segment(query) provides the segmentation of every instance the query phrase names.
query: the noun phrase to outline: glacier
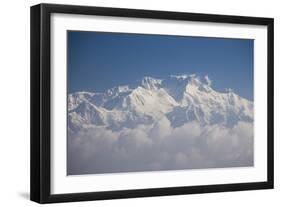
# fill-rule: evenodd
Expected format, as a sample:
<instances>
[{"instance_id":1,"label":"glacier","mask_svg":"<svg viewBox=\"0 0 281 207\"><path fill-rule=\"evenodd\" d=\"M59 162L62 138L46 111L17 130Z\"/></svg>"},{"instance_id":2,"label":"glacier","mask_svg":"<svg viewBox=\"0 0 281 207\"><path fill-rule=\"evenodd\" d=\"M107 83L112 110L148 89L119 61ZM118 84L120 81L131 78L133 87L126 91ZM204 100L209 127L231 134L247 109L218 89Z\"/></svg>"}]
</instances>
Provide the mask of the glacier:
<instances>
[{"instance_id":1,"label":"glacier","mask_svg":"<svg viewBox=\"0 0 281 207\"><path fill-rule=\"evenodd\" d=\"M173 170L253 166L253 137L254 107L253 102L242 97L230 90L223 92L216 91L212 87L212 82L208 76L201 77L195 74L189 75L171 75L163 79L144 77L132 84L113 87L104 92L77 92L68 94L68 168L67 172L69 175L102 173L131 172L162 170Z\"/></svg>"}]
</instances>

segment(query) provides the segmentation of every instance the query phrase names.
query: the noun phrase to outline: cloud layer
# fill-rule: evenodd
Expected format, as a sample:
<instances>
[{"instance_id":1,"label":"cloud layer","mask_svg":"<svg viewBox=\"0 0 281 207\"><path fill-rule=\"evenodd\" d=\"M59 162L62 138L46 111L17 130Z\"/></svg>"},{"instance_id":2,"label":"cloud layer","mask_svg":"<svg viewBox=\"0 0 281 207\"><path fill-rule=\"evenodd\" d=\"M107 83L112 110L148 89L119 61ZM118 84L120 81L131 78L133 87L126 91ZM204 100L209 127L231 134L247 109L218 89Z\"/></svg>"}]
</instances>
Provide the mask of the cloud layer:
<instances>
[{"instance_id":1,"label":"cloud layer","mask_svg":"<svg viewBox=\"0 0 281 207\"><path fill-rule=\"evenodd\" d=\"M177 128L172 128L170 121L164 117L151 126L140 125L133 129L124 128L118 132L114 132L104 127L93 126L89 128L82 130L75 134L68 133L68 175L125 172L171 170L209 168L236 167L249 166L253 166L253 124L248 122L238 122L233 128L228 128L221 125L211 125L203 126L196 122L189 122Z\"/></svg>"}]
</instances>

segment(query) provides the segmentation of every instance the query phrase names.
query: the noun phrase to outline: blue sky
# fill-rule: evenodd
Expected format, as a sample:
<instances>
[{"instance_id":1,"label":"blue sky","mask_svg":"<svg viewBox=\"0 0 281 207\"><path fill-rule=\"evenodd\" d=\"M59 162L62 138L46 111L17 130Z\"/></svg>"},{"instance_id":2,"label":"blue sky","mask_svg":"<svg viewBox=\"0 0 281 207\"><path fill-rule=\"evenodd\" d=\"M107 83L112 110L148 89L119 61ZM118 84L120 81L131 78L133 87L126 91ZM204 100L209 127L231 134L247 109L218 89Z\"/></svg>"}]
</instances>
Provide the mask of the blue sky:
<instances>
[{"instance_id":1,"label":"blue sky","mask_svg":"<svg viewBox=\"0 0 281 207\"><path fill-rule=\"evenodd\" d=\"M144 76L151 76L157 78L164 78L172 74L176 75L185 74L197 74L203 77L207 74L212 81L213 88L219 91L223 91L227 88L233 89L235 93L248 99L253 100L253 47L254 41L246 39L236 39L180 36L154 35L131 34L119 33L92 32L68 31L68 90L70 93L78 91L87 91L102 92L114 86L131 83L142 78Z\"/></svg>"}]
</instances>

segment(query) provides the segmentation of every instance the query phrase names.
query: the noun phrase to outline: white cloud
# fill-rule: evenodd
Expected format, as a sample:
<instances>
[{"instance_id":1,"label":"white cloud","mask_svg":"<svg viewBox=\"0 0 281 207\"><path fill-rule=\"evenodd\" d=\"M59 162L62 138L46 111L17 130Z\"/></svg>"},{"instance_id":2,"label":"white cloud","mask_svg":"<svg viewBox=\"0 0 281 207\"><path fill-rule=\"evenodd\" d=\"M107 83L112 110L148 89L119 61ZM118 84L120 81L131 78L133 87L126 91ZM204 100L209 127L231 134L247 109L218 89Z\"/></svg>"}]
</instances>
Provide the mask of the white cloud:
<instances>
[{"instance_id":1,"label":"white cloud","mask_svg":"<svg viewBox=\"0 0 281 207\"><path fill-rule=\"evenodd\" d=\"M171 134L172 132L172 128L170 122L166 117L163 117L155 123L149 132L149 137L153 138L154 139L162 139Z\"/></svg>"},{"instance_id":2,"label":"white cloud","mask_svg":"<svg viewBox=\"0 0 281 207\"><path fill-rule=\"evenodd\" d=\"M253 123L240 122L232 128L228 128L218 125L201 126L198 122L191 122L177 128L172 128L168 119L164 118L152 126L139 125L137 128L132 129L124 128L121 131L115 132L102 127L94 127L83 130L77 134L69 134L68 147L68 174L102 173L113 172L147 171L154 170L171 170L201 168L222 167L231 167L248 166L253 165Z\"/></svg>"}]
</instances>

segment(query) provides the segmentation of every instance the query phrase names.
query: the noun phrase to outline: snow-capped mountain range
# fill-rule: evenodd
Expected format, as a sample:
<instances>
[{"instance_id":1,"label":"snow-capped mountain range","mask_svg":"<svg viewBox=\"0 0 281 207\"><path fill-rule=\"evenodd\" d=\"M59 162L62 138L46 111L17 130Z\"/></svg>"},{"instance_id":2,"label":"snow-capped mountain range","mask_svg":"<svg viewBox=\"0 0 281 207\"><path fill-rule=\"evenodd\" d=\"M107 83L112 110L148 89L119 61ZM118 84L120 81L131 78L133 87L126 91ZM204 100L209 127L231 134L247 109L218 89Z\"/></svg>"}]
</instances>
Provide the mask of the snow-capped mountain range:
<instances>
[{"instance_id":1,"label":"snow-capped mountain range","mask_svg":"<svg viewBox=\"0 0 281 207\"><path fill-rule=\"evenodd\" d=\"M68 94L68 129L72 132L77 132L82 129L97 126L104 127L113 131L117 131L123 128L133 128L140 125L152 125L164 117L168 119L174 128L179 127L188 122L195 121L203 125L210 125L219 124L227 127L231 127L235 125L240 121L247 122L253 122L253 102L241 97L230 90L226 92L218 92L211 87L211 82L208 76L201 78L196 75L182 75L178 76L172 75L164 79L158 79L150 77L145 77L134 84L119 86L110 89L103 93L87 92L77 92Z\"/></svg>"}]
</instances>

